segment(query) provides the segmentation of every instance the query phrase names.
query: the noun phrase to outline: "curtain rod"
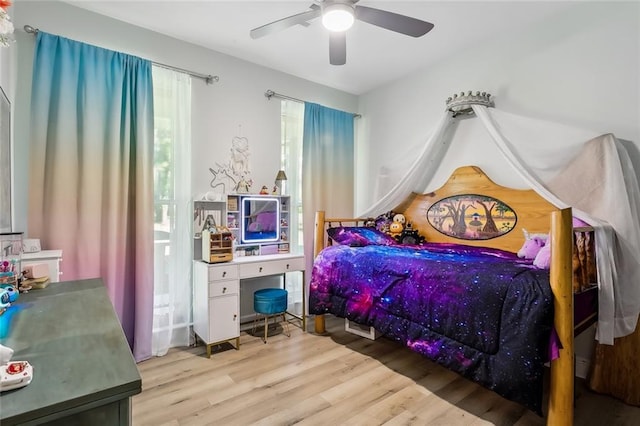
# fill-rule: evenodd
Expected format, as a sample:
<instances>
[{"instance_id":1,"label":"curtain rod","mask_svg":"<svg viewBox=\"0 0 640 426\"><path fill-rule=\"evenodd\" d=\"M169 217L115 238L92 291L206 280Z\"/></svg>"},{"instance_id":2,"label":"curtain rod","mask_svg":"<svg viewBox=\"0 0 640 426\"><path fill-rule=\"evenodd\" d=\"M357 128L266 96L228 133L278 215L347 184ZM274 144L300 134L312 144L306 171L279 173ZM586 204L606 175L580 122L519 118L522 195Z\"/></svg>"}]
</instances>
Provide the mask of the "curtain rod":
<instances>
[{"instance_id":1,"label":"curtain rod","mask_svg":"<svg viewBox=\"0 0 640 426\"><path fill-rule=\"evenodd\" d=\"M180 72L185 73L193 77L198 78L204 80L208 84L212 84L219 81L219 76L215 75L207 75L200 73L192 71L169 65L161 63L154 61L149 61L155 65L167 69ZM28 33L36 35L39 31L39 29L29 25L24 25L24 30Z\"/></svg>"},{"instance_id":2,"label":"curtain rod","mask_svg":"<svg viewBox=\"0 0 640 426\"><path fill-rule=\"evenodd\" d=\"M289 100L301 103L305 103L305 101L292 97L278 93L272 90L268 89L264 94L264 95L269 101L273 97L279 98L282 99ZM354 113L350 113L356 118L360 118L361 116L360 114Z\"/></svg>"}]
</instances>

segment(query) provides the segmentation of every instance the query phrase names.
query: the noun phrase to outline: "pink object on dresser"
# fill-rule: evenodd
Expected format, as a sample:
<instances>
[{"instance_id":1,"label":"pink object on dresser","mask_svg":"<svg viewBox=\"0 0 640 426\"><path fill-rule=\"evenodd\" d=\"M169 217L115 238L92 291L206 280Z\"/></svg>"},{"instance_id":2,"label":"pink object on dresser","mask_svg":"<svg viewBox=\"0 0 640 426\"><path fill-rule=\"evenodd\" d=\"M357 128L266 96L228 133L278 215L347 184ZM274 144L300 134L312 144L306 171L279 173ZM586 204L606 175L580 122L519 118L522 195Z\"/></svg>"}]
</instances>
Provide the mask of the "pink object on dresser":
<instances>
[{"instance_id":1,"label":"pink object on dresser","mask_svg":"<svg viewBox=\"0 0 640 426\"><path fill-rule=\"evenodd\" d=\"M47 264L42 263L33 264L24 266L25 278L40 278L49 276L49 268Z\"/></svg>"},{"instance_id":2,"label":"pink object on dresser","mask_svg":"<svg viewBox=\"0 0 640 426\"><path fill-rule=\"evenodd\" d=\"M265 245L261 247L261 249L260 253L264 255L269 254L277 254L278 252L278 245Z\"/></svg>"}]
</instances>

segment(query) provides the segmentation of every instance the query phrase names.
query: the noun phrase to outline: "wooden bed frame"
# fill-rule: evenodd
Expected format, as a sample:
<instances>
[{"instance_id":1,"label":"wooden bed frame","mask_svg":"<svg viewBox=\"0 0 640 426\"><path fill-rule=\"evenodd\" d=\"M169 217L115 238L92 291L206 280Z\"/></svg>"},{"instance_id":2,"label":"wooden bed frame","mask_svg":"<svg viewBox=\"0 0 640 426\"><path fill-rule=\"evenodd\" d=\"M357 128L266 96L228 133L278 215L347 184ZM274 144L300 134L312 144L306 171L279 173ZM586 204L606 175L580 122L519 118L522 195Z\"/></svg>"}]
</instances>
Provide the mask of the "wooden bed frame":
<instances>
[{"instance_id":1,"label":"wooden bed frame","mask_svg":"<svg viewBox=\"0 0 640 426\"><path fill-rule=\"evenodd\" d=\"M522 227L530 232L551 234L551 255L550 280L554 298L554 325L562 346L559 357L551 362L550 387L547 414L547 425L573 425L574 409L574 345L573 290L572 278L573 272L573 234L571 209L558 209L532 190L515 190L495 184L478 167L467 166L456 169L445 185L436 191L426 194L414 194L392 211L405 214L406 219L428 242L445 242L490 247L516 252L524 242ZM427 220L427 211L433 204L448 197L467 194L484 195L502 201L517 212L517 224L513 230L498 237L486 240L461 240L446 235L436 230ZM327 226L363 226L366 218L326 218L323 211L315 213L314 258L328 243L326 232ZM326 334L324 315L315 315L315 333Z\"/></svg>"}]
</instances>

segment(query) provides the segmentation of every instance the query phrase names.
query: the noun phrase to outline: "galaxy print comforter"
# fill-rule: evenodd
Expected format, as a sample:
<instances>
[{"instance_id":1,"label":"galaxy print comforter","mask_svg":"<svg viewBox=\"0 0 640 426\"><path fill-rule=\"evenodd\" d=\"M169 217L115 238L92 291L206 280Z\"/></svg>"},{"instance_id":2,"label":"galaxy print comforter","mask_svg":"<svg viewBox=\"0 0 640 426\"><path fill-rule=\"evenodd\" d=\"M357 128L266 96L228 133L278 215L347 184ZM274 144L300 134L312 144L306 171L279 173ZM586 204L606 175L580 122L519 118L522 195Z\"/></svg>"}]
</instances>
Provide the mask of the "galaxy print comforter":
<instances>
[{"instance_id":1,"label":"galaxy print comforter","mask_svg":"<svg viewBox=\"0 0 640 426\"><path fill-rule=\"evenodd\" d=\"M515 254L499 250L451 244L431 244L416 246L391 246L373 245L362 247L335 245L325 248L317 257L313 267L309 300L311 314L329 313L375 328L389 338L394 339L434 361L496 392L506 398L522 404L541 415L543 380L543 364L547 359L547 352L553 320L553 297L549 283L548 271L531 268L531 261L520 260Z\"/></svg>"}]
</instances>

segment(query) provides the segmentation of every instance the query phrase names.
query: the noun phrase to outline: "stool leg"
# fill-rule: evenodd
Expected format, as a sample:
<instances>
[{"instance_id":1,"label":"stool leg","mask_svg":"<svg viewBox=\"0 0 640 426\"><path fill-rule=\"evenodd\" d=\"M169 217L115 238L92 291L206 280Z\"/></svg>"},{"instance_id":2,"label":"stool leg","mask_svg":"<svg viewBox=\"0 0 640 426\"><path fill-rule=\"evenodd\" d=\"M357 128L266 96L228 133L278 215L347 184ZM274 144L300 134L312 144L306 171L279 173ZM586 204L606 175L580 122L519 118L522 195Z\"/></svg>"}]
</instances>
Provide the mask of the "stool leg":
<instances>
[{"instance_id":1,"label":"stool leg","mask_svg":"<svg viewBox=\"0 0 640 426\"><path fill-rule=\"evenodd\" d=\"M255 312L254 317L252 329L252 335L256 336L255 335L256 331L256 326L258 319L258 314L256 313Z\"/></svg>"},{"instance_id":2,"label":"stool leg","mask_svg":"<svg viewBox=\"0 0 640 426\"><path fill-rule=\"evenodd\" d=\"M282 314L282 315L284 327L286 328L286 330L285 334L289 337L291 336L288 321L286 320L285 313L284 311Z\"/></svg>"},{"instance_id":3,"label":"stool leg","mask_svg":"<svg viewBox=\"0 0 640 426\"><path fill-rule=\"evenodd\" d=\"M264 342L266 345L267 341L268 323L268 315L265 315L264 335Z\"/></svg>"}]
</instances>

